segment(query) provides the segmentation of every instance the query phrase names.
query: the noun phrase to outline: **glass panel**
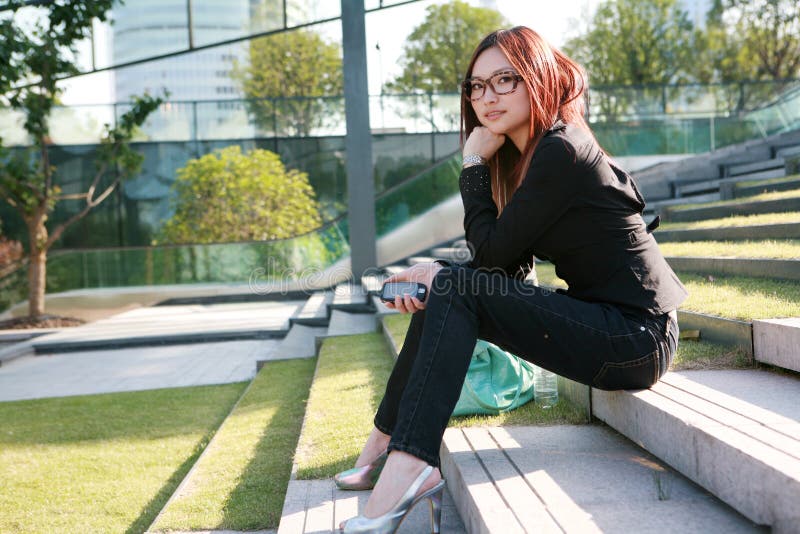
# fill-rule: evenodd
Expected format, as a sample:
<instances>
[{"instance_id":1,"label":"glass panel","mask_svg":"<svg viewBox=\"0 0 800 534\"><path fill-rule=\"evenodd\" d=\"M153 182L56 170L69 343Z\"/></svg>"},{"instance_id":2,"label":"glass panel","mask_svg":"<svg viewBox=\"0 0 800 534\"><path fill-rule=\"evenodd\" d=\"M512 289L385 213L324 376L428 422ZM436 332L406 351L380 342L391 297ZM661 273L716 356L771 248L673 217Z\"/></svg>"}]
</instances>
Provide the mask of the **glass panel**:
<instances>
[{"instance_id":1,"label":"glass panel","mask_svg":"<svg viewBox=\"0 0 800 534\"><path fill-rule=\"evenodd\" d=\"M50 135L55 144L97 144L102 137L105 124L114 124L115 120L113 106L108 105L55 107L49 119Z\"/></svg>"},{"instance_id":2,"label":"glass panel","mask_svg":"<svg viewBox=\"0 0 800 534\"><path fill-rule=\"evenodd\" d=\"M251 15L251 0L191 0L193 35L193 43L195 47L219 42L249 35L251 31L250 19ZM259 8L263 7L259 3Z\"/></svg>"},{"instance_id":3,"label":"glass panel","mask_svg":"<svg viewBox=\"0 0 800 534\"><path fill-rule=\"evenodd\" d=\"M340 17L341 11L341 7L340 2L328 0L286 0L287 8L287 25L290 27L332 18Z\"/></svg>"},{"instance_id":4,"label":"glass panel","mask_svg":"<svg viewBox=\"0 0 800 534\"><path fill-rule=\"evenodd\" d=\"M113 46L112 60L115 65L186 49L189 47L188 36L188 17L186 0L138 0L115 6L112 11Z\"/></svg>"},{"instance_id":5,"label":"glass panel","mask_svg":"<svg viewBox=\"0 0 800 534\"><path fill-rule=\"evenodd\" d=\"M284 20L283 7L284 0L261 0L251 7L250 25L251 33L254 34L263 32L272 31L282 28Z\"/></svg>"}]
</instances>

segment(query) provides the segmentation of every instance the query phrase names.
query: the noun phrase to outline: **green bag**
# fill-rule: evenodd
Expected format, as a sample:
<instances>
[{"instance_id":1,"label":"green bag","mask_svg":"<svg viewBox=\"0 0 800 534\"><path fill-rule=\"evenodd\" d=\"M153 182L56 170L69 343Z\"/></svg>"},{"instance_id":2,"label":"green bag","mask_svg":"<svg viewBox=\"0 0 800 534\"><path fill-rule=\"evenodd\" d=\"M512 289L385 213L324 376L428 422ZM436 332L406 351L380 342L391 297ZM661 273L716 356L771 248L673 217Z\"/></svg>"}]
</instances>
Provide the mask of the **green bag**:
<instances>
[{"instance_id":1,"label":"green bag","mask_svg":"<svg viewBox=\"0 0 800 534\"><path fill-rule=\"evenodd\" d=\"M468 371L457 403L453 415L487 414L494 415L515 409L532 400L534 396L533 365L487 341L479 339L475 346Z\"/></svg>"}]
</instances>

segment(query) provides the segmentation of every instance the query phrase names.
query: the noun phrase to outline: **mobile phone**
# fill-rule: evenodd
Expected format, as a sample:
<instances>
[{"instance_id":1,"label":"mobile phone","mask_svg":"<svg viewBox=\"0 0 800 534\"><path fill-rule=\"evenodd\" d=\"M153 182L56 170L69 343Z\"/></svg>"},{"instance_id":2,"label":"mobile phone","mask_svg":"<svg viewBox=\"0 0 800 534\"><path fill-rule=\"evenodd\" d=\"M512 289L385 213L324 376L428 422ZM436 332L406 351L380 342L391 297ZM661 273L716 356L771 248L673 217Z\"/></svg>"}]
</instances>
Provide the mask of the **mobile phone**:
<instances>
[{"instance_id":1,"label":"mobile phone","mask_svg":"<svg viewBox=\"0 0 800 534\"><path fill-rule=\"evenodd\" d=\"M423 284L415 282L396 282L392 283L387 283L383 285L379 298L385 302L394 302L396 296L402 296L408 295L415 297L419 300L424 302L427 295L427 287Z\"/></svg>"}]
</instances>

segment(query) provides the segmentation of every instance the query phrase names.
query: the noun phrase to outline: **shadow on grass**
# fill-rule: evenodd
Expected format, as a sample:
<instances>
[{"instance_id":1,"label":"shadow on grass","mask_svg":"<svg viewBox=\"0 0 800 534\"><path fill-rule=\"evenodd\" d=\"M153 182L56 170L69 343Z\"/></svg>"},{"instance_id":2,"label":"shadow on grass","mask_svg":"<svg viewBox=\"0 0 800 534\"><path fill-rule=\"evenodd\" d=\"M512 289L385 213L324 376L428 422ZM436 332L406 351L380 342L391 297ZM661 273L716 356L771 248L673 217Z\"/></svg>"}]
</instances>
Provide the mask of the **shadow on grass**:
<instances>
[{"instance_id":1,"label":"shadow on grass","mask_svg":"<svg viewBox=\"0 0 800 534\"><path fill-rule=\"evenodd\" d=\"M271 408L275 414L264 429L249 462L243 471L236 486L227 497L223 511L223 519L217 529L248 530L277 528L280 518L291 472L293 454L296 448L306 407L307 398L314 372L315 359L292 360L304 368L295 370L298 374L304 373L294 390L240 407L243 412ZM275 362L265 365L261 372L268 372Z\"/></svg>"},{"instance_id":2,"label":"shadow on grass","mask_svg":"<svg viewBox=\"0 0 800 534\"><path fill-rule=\"evenodd\" d=\"M195 463L225 418L219 420L213 429L205 435L193 452L175 471L152 499L145 505L140 514L124 533L126 534L142 534L153 522L170 497Z\"/></svg>"}]
</instances>

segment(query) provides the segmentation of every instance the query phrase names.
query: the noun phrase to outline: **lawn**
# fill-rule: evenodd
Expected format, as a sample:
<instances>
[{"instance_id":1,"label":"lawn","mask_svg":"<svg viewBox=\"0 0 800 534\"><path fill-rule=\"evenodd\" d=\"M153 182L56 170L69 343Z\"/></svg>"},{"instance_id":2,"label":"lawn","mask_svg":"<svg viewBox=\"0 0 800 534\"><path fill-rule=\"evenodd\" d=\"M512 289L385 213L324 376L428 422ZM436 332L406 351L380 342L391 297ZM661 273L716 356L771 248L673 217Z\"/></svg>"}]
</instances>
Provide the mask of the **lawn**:
<instances>
[{"instance_id":1,"label":"lawn","mask_svg":"<svg viewBox=\"0 0 800 534\"><path fill-rule=\"evenodd\" d=\"M800 240L759 240L757 241L708 241L686 242L671 242L658 244L660 249L665 256L714 257L779 259L800 259Z\"/></svg>"},{"instance_id":2,"label":"lawn","mask_svg":"<svg viewBox=\"0 0 800 534\"><path fill-rule=\"evenodd\" d=\"M245 388L246 382L226 385L193 387L0 403L0 533L30 533L143 532L151 523L196 460Z\"/></svg>"},{"instance_id":3,"label":"lawn","mask_svg":"<svg viewBox=\"0 0 800 534\"><path fill-rule=\"evenodd\" d=\"M747 197L742 197L734 199L714 201L702 203L693 203L670 206L668 211L680 211L711 207L736 205L744 203L764 201L780 200L800 198L800 190L790 190L788 191L763 193Z\"/></svg>"},{"instance_id":4,"label":"lawn","mask_svg":"<svg viewBox=\"0 0 800 534\"><path fill-rule=\"evenodd\" d=\"M659 231L706 229L767 225L795 223L800 223L800 212L796 211L791 212L785 212L761 214L742 215L688 222L662 222L659 227L660 228L653 233L657 241Z\"/></svg>"},{"instance_id":5,"label":"lawn","mask_svg":"<svg viewBox=\"0 0 800 534\"><path fill-rule=\"evenodd\" d=\"M229 417L225 421L178 496L169 503L152 530L157 531L186 530L248 530L278 528L292 465L292 459L297 443L316 360L311 358L268 362L258 374Z\"/></svg>"}]
</instances>

